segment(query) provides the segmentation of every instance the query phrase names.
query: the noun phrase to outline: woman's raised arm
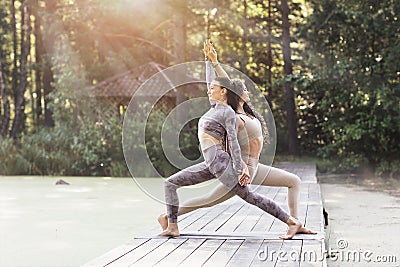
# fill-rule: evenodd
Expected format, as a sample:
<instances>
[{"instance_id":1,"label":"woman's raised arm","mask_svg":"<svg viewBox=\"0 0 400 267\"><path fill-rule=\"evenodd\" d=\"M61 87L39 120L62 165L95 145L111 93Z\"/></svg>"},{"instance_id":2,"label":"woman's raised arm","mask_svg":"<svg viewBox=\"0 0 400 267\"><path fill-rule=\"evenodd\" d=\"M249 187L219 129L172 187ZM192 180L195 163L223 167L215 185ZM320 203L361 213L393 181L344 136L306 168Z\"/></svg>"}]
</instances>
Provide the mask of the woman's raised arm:
<instances>
[{"instance_id":1,"label":"woman's raised arm","mask_svg":"<svg viewBox=\"0 0 400 267\"><path fill-rule=\"evenodd\" d=\"M209 87L210 83L216 78L216 74L218 77L224 77L229 78L228 74L225 71L219 63L218 60L218 56L216 51L213 45L209 39L204 43L203 53L204 52L205 57L210 59L210 61L206 60L206 81Z\"/></svg>"}]
</instances>

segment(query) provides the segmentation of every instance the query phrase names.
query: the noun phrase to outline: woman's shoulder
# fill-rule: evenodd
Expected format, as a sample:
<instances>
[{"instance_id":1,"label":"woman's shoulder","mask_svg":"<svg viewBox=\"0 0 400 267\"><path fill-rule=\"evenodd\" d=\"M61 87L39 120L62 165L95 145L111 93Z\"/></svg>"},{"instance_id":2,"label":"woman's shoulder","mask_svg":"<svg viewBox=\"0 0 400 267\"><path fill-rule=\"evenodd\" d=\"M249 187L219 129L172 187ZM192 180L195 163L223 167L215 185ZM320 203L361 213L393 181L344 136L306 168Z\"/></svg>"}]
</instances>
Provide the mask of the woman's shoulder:
<instances>
[{"instance_id":1,"label":"woman's shoulder","mask_svg":"<svg viewBox=\"0 0 400 267\"><path fill-rule=\"evenodd\" d=\"M221 105L224 110L225 110L226 114L231 116L235 117L236 113L235 112L230 105Z\"/></svg>"},{"instance_id":2,"label":"woman's shoulder","mask_svg":"<svg viewBox=\"0 0 400 267\"><path fill-rule=\"evenodd\" d=\"M236 118L244 123L245 123L245 116L247 116L241 113L236 113Z\"/></svg>"},{"instance_id":3,"label":"woman's shoulder","mask_svg":"<svg viewBox=\"0 0 400 267\"><path fill-rule=\"evenodd\" d=\"M240 118L244 121L248 120L252 120L257 119L258 121L258 119L250 114L246 113L236 113L236 116Z\"/></svg>"},{"instance_id":4,"label":"woman's shoulder","mask_svg":"<svg viewBox=\"0 0 400 267\"><path fill-rule=\"evenodd\" d=\"M246 123L244 119L243 119L241 114L237 113L236 114L236 122L239 129L239 130L243 128L244 128L244 127Z\"/></svg>"}]
</instances>

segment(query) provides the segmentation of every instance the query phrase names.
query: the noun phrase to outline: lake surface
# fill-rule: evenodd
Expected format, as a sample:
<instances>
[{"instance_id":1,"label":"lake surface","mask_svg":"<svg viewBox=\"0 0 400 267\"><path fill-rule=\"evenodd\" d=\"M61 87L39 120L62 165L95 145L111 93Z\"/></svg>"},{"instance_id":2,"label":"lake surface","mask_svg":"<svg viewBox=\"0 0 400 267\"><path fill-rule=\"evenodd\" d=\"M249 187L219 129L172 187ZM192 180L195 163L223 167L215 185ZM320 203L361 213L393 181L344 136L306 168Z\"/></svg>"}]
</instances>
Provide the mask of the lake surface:
<instances>
[{"instance_id":1,"label":"lake surface","mask_svg":"<svg viewBox=\"0 0 400 267\"><path fill-rule=\"evenodd\" d=\"M156 217L164 211L164 205L151 198L140 189L132 178L103 178L61 177L71 185L54 185L60 177L0 177L0 266L78 266L126 242L137 234L156 226ZM142 184L162 189L162 181L158 179L139 179Z\"/></svg>"},{"instance_id":2,"label":"lake surface","mask_svg":"<svg viewBox=\"0 0 400 267\"><path fill-rule=\"evenodd\" d=\"M84 177L54 177L26 176L12 177L0 176L0 266L27 266L31 267L40 266L79 266L101 255L158 225L156 219L159 215L165 211L165 205L161 202L164 198L163 179L149 178L110 178ZM186 199L202 194L210 190L219 181L213 180L200 185L179 189L179 195L182 202ZM66 181L71 185L54 185L60 179Z\"/></svg>"}]
</instances>

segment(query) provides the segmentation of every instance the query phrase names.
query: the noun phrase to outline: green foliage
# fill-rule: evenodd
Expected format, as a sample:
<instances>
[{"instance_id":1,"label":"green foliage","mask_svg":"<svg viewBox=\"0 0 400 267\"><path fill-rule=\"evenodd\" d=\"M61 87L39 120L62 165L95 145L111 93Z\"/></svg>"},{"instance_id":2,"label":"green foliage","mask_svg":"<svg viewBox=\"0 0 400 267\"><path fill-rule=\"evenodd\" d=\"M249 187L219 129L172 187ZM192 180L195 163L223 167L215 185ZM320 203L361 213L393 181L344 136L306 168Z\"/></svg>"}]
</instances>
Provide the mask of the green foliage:
<instances>
[{"instance_id":1,"label":"green foliage","mask_svg":"<svg viewBox=\"0 0 400 267\"><path fill-rule=\"evenodd\" d=\"M305 151L317 151L317 155L337 163L333 171L353 170L358 168L373 167L378 174L391 174L398 173L398 160L400 153L400 88L399 63L393 60L393 55L398 54L400 27L397 15L400 10L400 6L394 1L375 2L361 5L356 1L341 2L325 0L313 2L314 12L302 30L302 34L308 45L309 71L295 78L301 95L300 110L302 146Z\"/></svg>"},{"instance_id":2,"label":"green foliage","mask_svg":"<svg viewBox=\"0 0 400 267\"><path fill-rule=\"evenodd\" d=\"M6 175L28 174L37 175L73 175L96 176L128 176L128 172L122 155L121 136L121 128L118 123L112 123L105 125L99 123L95 124L87 124L78 131L72 131L68 127L60 126L53 128L44 128L37 132L29 136L25 136L20 145L14 145L12 139L1 139L1 152L0 157L7 159L1 163L1 174Z\"/></svg>"},{"instance_id":3,"label":"green foliage","mask_svg":"<svg viewBox=\"0 0 400 267\"><path fill-rule=\"evenodd\" d=\"M0 175L10 175L25 174L30 171L30 165L28 161L19 153L18 148L14 143L12 139L4 139L0 136L0 158L2 159L0 162Z\"/></svg>"},{"instance_id":4,"label":"green foliage","mask_svg":"<svg viewBox=\"0 0 400 267\"><path fill-rule=\"evenodd\" d=\"M197 122L192 121L185 125L180 132L180 136L177 136L179 130L177 120L167 111L162 111L158 109L153 109L150 113L147 119L139 112L132 111L127 110L129 118L124 120L124 132L123 145L124 153L128 165L131 169L130 170L135 177L152 177L160 175L166 177L174 173L178 170L166 157L166 153L175 152L180 151L187 159L195 160L200 156L198 148L197 131ZM168 114L174 118L166 122L166 118ZM175 143L178 138L179 143ZM191 110L186 111L191 112Z\"/></svg>"},{"instance_id":5,"label":"green foliage","mask_svg":"<svg viewBox=\"0 0 400 267\"><path fill-rule=\"evenodd\" d=\"M119 73L153 60L168 66L177 61L181 52L185 60L202 60L201 45L206 37L211 37L217 48L222 63L238 68L252 79L269 99L277 127L278 153L285 154L287 138L284 83L288 81L294 82L299 121L299 135L303 154L321 158L321 169L332 171L347 171L371 165L379 175L391 175L399 173L400 137L400 24L400 6L398 0L380 1L333 0L291 1L291 11L293 75L284 78L281 44L281 17L277 1L188 1L176 0L170 1L152 0L145 3L138 1L96 1L92 0L70 1L59 0L50 2L40 0L32 3L32 36L28 83L26 94L24 132L20 140L1 139L0 172L8 174L112 175L129 176L121 148L121 119L118 115L104 116L98 109L105 104L96 101L85 88ZM6 97L13 108L20 76L20 71L13 66L13 58L20 66L21 30L19 26L13 33L13 27L21 24L21 0L16 2L16 25L12 25L10 3L0 0L0 55L6 88ZM166 159L160 143L160 135L165 114L155 113L146 122L139 118L134 123L147 125L145 144L155 168L165 176L177 170ZM195 159L199 156L195 122L184 128L179 137L181 151L188 158ZM44 88L44 67L51 64L52 76L54 90L50 95ZM56 126L52 128L41 128L45 112L35 113L50 107ZM135 163L143 174L153 174L139 158ZM127 150L142 149L141 142L133 138ZM174 24L175 16L187 27L181 32ZM0 120L4 115L4 101L0 100ZM43 42L45 52L38 49L36 40ZM268 53L267 41L271 41L271 54ZM132 136L141 136L135 130L132 126ZM11 123L15 115L11 109Z\"/></svg>"},{"instance_id":6,"label":"green foliage","mask_svg":"<svg viewBox=\"0 0 400 267\"><path fill-rule=\"evenodd\" d=\"M152 111L146 124L146 145L149 157L155 168L162 176L167 177L179 171L166 157L165 152L173 152L179 150L187 158L193 160L199 158L200 154L199 154L197 134L197 122L193 121L183 127L179 134L177 130L175 119L165 124L165 120L168 113L157 111ZM168 139L168 137L173 138L177 136L178 133L179 145ZM185 111L190 112L190 109ZM162 131L164 136L162 138Z\"/></svg>"}]
</instances>

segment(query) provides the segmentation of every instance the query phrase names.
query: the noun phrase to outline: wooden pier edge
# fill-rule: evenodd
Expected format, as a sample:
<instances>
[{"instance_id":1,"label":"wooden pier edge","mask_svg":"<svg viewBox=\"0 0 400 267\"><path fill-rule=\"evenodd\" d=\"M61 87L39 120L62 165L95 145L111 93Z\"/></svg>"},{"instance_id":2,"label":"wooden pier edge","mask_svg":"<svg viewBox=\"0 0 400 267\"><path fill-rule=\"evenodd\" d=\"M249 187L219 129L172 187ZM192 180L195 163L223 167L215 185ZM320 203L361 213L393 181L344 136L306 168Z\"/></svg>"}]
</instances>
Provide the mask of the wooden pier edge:
<instances>
[{"instance_id":1,"label":"wooden pier edge","mask_svg":"<svg viewBox=\"0 0 400 267\"><path fill-rule=\"evenodd\" d=\"M297 234L292 240L282 240L277 237L286 231L286 225L269 215L236 197L210 208L200 209L179 218L181 237L171 238L160 237L156 235L160 231L159 227L155 227L147 232L133 238L126 243L90 261L82 266L88 267L99 266L238 266L327 266L326 259L326 239L324 228L323 207L320 186L317 181L315 163L307 162L303 163L286 162L275 165L281 168L298 175L302 180L302 184L299 201L299 218L305 226L317 232L316 235ZM254 187L257 192L264 194L286 209L287 188L277 187Z\"/></svg>"}]
</instances>

